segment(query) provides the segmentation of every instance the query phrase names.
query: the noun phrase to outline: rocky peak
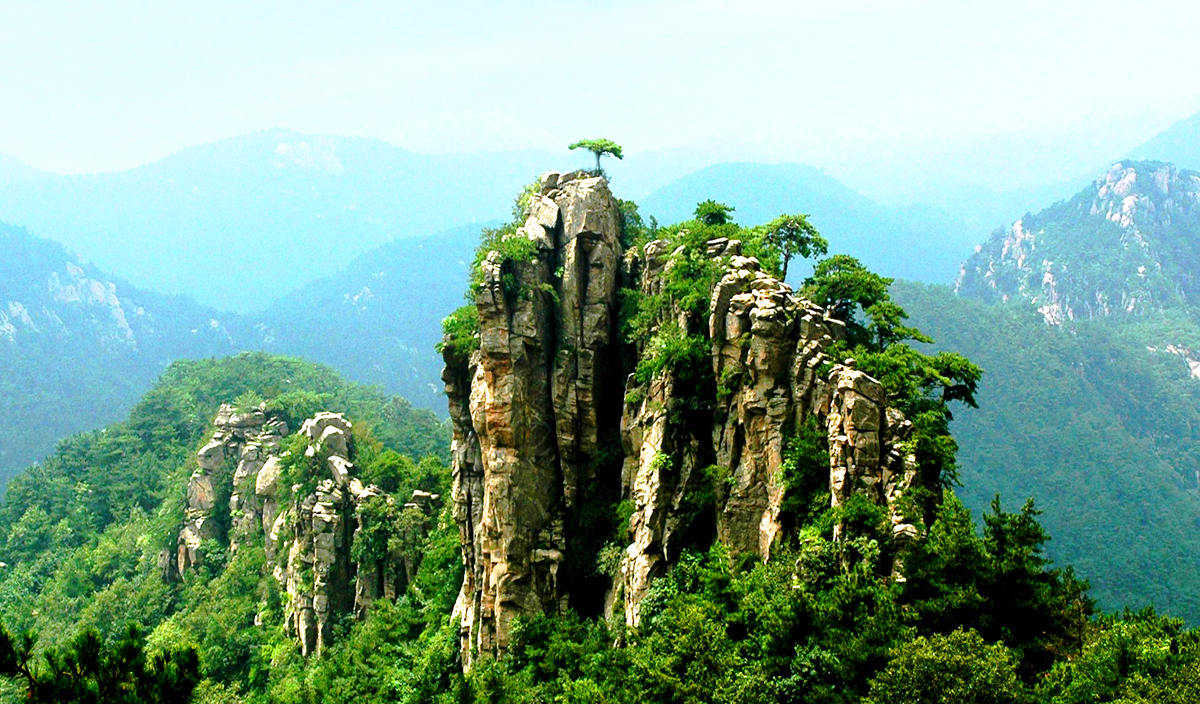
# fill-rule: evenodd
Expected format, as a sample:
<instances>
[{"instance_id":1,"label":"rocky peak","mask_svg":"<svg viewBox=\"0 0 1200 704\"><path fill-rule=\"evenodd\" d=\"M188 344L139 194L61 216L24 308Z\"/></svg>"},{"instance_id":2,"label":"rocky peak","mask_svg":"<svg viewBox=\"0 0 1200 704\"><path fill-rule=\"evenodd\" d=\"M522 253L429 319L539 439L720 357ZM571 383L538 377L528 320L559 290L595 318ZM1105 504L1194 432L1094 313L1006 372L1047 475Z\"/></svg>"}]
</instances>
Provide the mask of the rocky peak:
<instances>
[{"instance_id":1,"label":"rocky peak","mask_svg":"<svg viewBox=\"0 0 1200 704\"><path fill-rule=\"evenodd\" d=\"M1200 174L1157 162L1119 162L1076 197L1016 221L1009 229L998 231L965 262L956 285L958 293L991 301L1024 300L1034 304L1049 325L1076 319L1116 315L1137 315L1177 305L1195 303L1200 291L1192 273L1200 259Z\"/></svg>"},{"instance_id":2,"label":"rocky peak","mask_svg":"<svg viewBox=\"0 0 1200 704\"><path fill-rule=\"evenodd\" d=\"M188 481L185 519L174 555L166 550L158 559L165 578L186 578L189 571L204 563L206 546L227 543L232 552L253 541L264 546L270 571L288 596L284 611L285 630L298 639L303 655L318 653L328 644L333 624L346 613L364 618L376 598L396 599L412 577L416 559L387 542L384 551L360 550L356 560L351 548L361 532L398 529L394 525L373 526L379 515L393 516L403 510L415 511L423 519L404 522L407 527L425 531L440 507L440 496L417 490L406 502L354 477L352 423L340 413L320 412L303 422L298 433L305 445L301 457L282 449L289 430L285 419L264 404L246 411L222 404L213 424L212 438L196 453L197 468Z\"/></svg>"},{"instance_id":3,"label":"rocky peak","mask_svg":"<svg viewBox=\"0 0 1200 704\"><path fill-rule=\"evenodd\" d=\"M454 513L462 535L466 575L456 612L462 617L465 654L502 651L506 647L513 619L520 614L555 613L567 608L567 588L559 579L579 497L595 480L598 439L618 426L622 382L615 325L621 257L619 210L605 180L582 172L563 174L546 173L525 222L513 236L536 242L536 254L530 261L513 261L493 251L482 264L483 280L475 296L480 323L480 348L466 360L448 349L445 376L454 430Z\"/></svg>"},{"instance_id":4,"label":"rocky peak","mask_svg":"<svg viewBox=\"0 0 1200 704\"><path fill-rule=\"evenodd\" d=\"M594 582L577 563L596 536L587 534L588 503L609 496L632 509L627 524L616 527L623 549L599 590L604 612L636 627L650 583L665 572L710 519L712 535L734 555L750 553L767 560L785 528L782 512L788 489L782 472L787 435L799 426L814 427L828 445L830 502L834 506L859 493L891 509L896 539L911 539L917 528L898 509L897 499L907 488L923 481L905 444L912 425L886 403L880 382L827 354L846 326L766 272L756 258L743 256L741 242L724 237L708 241L702 253L723 269L703 315L668 306L659 311L657 325L701 332L710 348L712 372L719 385L700 414L680 410L705 389L665 368L642 380L629 371L648 353L648 339L621 341L617 327L619 286L649 297L661 293L682 249L662 239L622 252L619 208L602 177L548 173L515 235L537 243L537 254L525 262L494 251L485 257L475 299L479 322L479 349L469 354L447 345L444 376L453 428L454 512L460 529L466 573L458 602L464 663L507 650L515 617L593 608ZM715 505L696 508L695 496L714 496Z\"/></svg>"}]
</instances>

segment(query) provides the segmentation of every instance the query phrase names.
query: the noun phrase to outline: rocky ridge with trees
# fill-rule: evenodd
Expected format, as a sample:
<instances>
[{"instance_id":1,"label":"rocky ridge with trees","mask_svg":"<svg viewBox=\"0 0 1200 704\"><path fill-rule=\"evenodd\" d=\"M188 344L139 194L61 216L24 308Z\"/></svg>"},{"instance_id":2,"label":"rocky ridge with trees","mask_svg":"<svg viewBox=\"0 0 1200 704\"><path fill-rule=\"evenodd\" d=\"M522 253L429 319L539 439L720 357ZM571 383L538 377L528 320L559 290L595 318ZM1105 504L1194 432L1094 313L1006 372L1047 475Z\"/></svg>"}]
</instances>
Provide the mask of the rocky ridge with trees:
<instances>
[{"instance_id":1,"label":"rocky ridge with trees","mask_svg":"<svg viewBox=\"0 0 1200 704\"><path fill-rule=\"evenodd\" d=\"M303 657L320 653L330 641L334 624L345 615L365 619L375 599L395 600L411 579L417 555L405 554L404 546L420 539L440 506L441 496L417 489L406 502L355 476L352 424L343 414L321 411L304 421L296 435L289 437L285 415L262 404L244 411L223 403L213 423L213 436L196 454L197 468L188 480L185 522L179 534L177 557L168 550L161 551L158 561L166 579L186 579L188 571L203 564L206 551L220 551L224 542L232 553L247 541L264 547L267 569L285 595L283 614L286 633L297 639Z\"/></svg>"},{"instance_id":2,"label":"rocky ridge with trees","mask_svg":"<svg viewBox=\"0 0 1200 704\"><path fill-rule=\"evenodd\" d=\"M838 508L857 495L885 509L892 528L885 550L898 579L901 545L920 535L921 518L937 501L908 495L914 487L938 488L945 479L939 462L920 462L912 425L878 380L858 369L847 343L861 333L782 281L778 266L794 252L824 252L825 242L809 227L808 239L778 246L780 225L746 233L775 275L737 239L725 205L701 203L695 227L632 242L629 221L602 176L548 172L528 197L525 220L480 249L479 274L472 291L477 329L444 344L447 389L454 431L454 503L467 571L459 601L464 661L503 655L511 644L515 619L575 611L601 613L636 629L650 584L675 566L683 549L720 543L732 559L748 556L767 561L797 521L792 503L801 491L783 468L799 433L823 448L826 506ZM887 329L901 340L906 332L884 300L858 300L860 286L878 283L866 272L847 264L826 282L840 290L828 301L847 310L872 307L882 352ZM961 359L962 367L939 380L968 400L977 372ZM848 522L834 528L835 541L857 538ZM601 524L593 514L605 503L620 507Z\"/></svg>"}]
</instances>

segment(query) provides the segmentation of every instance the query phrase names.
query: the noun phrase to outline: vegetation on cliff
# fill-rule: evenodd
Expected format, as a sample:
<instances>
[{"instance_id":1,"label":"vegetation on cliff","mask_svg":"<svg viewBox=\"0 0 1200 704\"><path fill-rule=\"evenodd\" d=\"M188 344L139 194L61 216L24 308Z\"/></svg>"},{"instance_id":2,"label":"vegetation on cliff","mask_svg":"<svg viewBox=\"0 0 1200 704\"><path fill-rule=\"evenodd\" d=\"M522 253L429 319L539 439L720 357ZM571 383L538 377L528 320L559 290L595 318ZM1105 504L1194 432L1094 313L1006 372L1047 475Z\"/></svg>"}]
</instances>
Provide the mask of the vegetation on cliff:
<instances>
[{"instance_id":1,"label":"vegetation on cliff","mask_svg":"<svg viewBox=\"0 0 1200 704\"><path fill-rule=\"evenodd\" d=\"M696 475L678 484L678 501L660 504L680 525L637 597L610 591L636 567L626 546L645 517L644 497L621 495L622 458L631 455L612 418L578 420L604 425L579 467L566 527L568 558L535 543L535 577L565 580L572 594L514 619L496 658L464 639L464 577L471 574L474 507L457 505L464 474L451 478L446 426L396 399L343 382L325 368L260 354L173 365L124 423L64 441L52 457L14 480L0 513L0 617L8 634L37 629L39 646L61 653L83 641L133 654L127 621L144 625L148 680L172 657L179 681L189 681L191 652L204 678L191 700L209 703L807 702L818 703L948 702L1081 704L1098 701L1193 701L1200 690L1200 636L1151 611L1097 616L1086 583L1046 558L1047 533L1032 502L1011 513L995 500L976 522L955 493L955 483L973 476L958 469L950 410L973 403L986 377L961 354L926 349L931 339L910 323L891 282L844 255L819 260L797 296L779 280L789 252L824 255L824 242L797 221L747 228L731 222L729 205L702 205L695 219L665 227L641 221L633 204L617 203L615 242L636 253L622 265L656 271L643 287L622 278L615 350L602 377L632 377L607 406L659 422L679 440L628 469L654 477L694 465ZM175 548L197 457L220 403L265 410L294 429L318 410L335 410L354 420L347 455L361 478L390 492L453 494L424 533L402 530L412 515L385 501L364 500L350 551L360 562L398 550L416 559L401 594L374 602L366 619L349 614L332 626L328 647L307 657L282 623L289 595L278 588L265 543L249 540L233 545L226 525L204 547L205 558L177 580L163 571L163 551ZM717 461L713 428L750 428L755 419L724 422L756 401L751 362L743 345L765 355L790 338L778 330L804 324L813 380L838 379L837 390L816 385L794 405L821 398L829 416L885 415L887 470L914 473L884 493L834 488L846 419L801 412L787 426L768 482L783 489L776 519L783 531L763 544L743 540L732 521L740 464ZM532 249L516 223L493 232L475 267L490 267L476 285L495 307L540 311L565 329L570 278L614 262L566 259L561 271L534 263L562 243ZM454 366L499 348L482 327L494 309L472 306L447 318L444 353ZM320 468L301 436L283 439L282 480L296 497L320 490ZM735 335L736 315L719 306L724 295L743 296L761 327ZM11 677L0 701L21 697L9 649L0 647L0 672ZM545 187L518 203L519 222L548 207ZM532 492L515 505L521 521L538 512ZM714 351L748 363L717 372ZM614 491L591 490L586 478L608 477ZM562 345L562 333L550 363L582 349ZM455 445L456 471L466 470L467 447ZM779 239L784 225L802 237L788 245ZM584 376L571 378L576 394L589 391ZM607 188L576 184L599 199ZM24 640L6 640L21 657Z\"/></svg>"}]
</instances>

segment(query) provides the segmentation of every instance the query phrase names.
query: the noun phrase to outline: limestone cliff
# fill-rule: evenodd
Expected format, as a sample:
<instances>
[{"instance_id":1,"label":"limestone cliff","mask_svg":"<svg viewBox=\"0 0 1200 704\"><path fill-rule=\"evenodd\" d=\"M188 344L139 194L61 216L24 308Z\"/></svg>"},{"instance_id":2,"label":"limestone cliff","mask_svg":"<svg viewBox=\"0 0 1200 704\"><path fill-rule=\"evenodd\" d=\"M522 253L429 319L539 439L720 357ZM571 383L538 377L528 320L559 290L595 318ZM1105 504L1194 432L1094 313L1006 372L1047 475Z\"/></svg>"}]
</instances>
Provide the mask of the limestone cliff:
<instances>
[{"instance_id":1,"label":"limestone cliff","mask_svg":"<svg viewBox=\"0 0 1200 704\"><path fill-rule=\"evenodd\" d=\"M352 425L342 414L322 412L303 422L299 430L303 443L303 453L297 456L281 448L289 430L283 417L264 406L243 411L224 404L215 418L212 439L197 452L197 467L188 481L184 524L179 534L177 553L159 555L165 578L182 577L205 560L204 549L227 542L230 552L252 542L263 546L272 575L286 595L284 610L285 630L299 641L303 655L319 652L328 644L333 624L346 613L365 618L375 598L395 599L411 576L414 558L389 544L380 550L360 549L355 556L352 548L361 531L400 530L399 526L376 526L371 523L404 510L414 510L428 523L441 497L418 491L404 505L378 487L365 484L354 476ZM422 520L409 520L406 525L421 530Z\"/></svg>"},{"instance_id":2,"label":"limestone cliff","mask_svg":"<svg viewBox=\"0 0 1200 704\"><path fill-rule=\"evenodd\" d=\"M522 227L510 236L536 242L537 252L526 262L492 250L481 263L482 280L473 292L479 320L477 351L446 347L444 375L454 433L454 512L460 528L466 572L456 612L460 618L464 661L505 652L515 617L598 608L581 561L595 560L587 513L596 500L623 500L633 514L612 532L624 550L599 602L605 611L636 627L647 588L705 528L734 555L751 553L768 560L785 527L781 514L787 490L782 468L787 437L799 426L814 423L828 440L830 501L834 506L858 492L891 509L896 537L909 539L917 530L896 506L900 494L922 479L904 442L912 426L887 404L880 383L854 368L853 360L830 359L827 352L845 326L766 271L755 258L742 256L742 242L725 238L710 240L702 253L722 271L704 315L667 305L657 312L653 332L665 326L702 335L711 349L710 383L678 377L668 366L639 381L632 368L648 353L648 336L624 341L618 323L622 287L646 297L663 293L680 249L661 239L624 252L621 243L621 214L605 180L584 173L564 174L545 174ZM694 496L714 494L714 506L696 507Z\"/></svg>"}]
</instances>

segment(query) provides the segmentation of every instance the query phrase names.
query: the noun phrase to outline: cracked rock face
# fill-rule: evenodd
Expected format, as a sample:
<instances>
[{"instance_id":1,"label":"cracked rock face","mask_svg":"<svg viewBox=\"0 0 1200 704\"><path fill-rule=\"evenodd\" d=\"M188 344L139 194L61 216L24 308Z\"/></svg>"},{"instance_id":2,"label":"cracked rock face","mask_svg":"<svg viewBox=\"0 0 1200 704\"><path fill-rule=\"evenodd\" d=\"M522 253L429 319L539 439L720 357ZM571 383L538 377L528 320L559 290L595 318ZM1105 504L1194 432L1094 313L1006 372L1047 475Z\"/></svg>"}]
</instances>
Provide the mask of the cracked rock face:
<instances>
[{"instance_id":1,"label":"cracked rock face","mask_svg":"<svg viewBox=\"0 0 1200 704\"><path fill-rule=\"evenodd\" d=\"M261 516L262 504L255 490L256 477L270 456L278 451L282 439L288 432L286 422L276 417L268 417L264 406L244 413L237 412L232 406L226 404L221 406L213 423L214 431L209 442L197 453L197 469L188 480L184 527L179 536L176 563L180 576L202 560L201 545L203 540L218 537L213 513L217 508L218 488L227 481L232 485L227 504L231 519L230 546L235 551L240 537L252 530L260 530L258 523Z\"/></svg>"},{"instance_id":2,"label":"cracked rock face","mask_svg":"<svg viewBox=\"0 0 1200 704\"><path fill-rule=\"evenodd\" d=\"M465 360L447 352L446 384L454 430L454 511L461 533L466 573L456 612L461 616L463 649L468 662L477 653L501 654L506 648L515 616L559 612L567 605L567 587L559 579L575 505L593 477L589 474L603 427L616 424L617 414L605 410L620 403L621 381L615 334L617 295L621 258L619 211L605 180L581 173L545 175L525 222L515 235L537 243L537 256L529 262L505 261L494 251L483 264L483 284L475 296L480 320L480 349Z\"/></svg>"},{"instance_id":3,"label":"cracked rock face","mask_svg":"<svg viewBox=\"0 0 1200 704\"><path fill-rule=\"evenodd\" d=\"M625 619L629 626L639 625L641 603L652 580L678 558L677 536L684 513L684 496L709 479L698 476L701 465L710 461L723 479L712 484L716 498L715 537L734 555L751 553L767 561L783 530L781 511L787 490L782 474L786 436L791 429L814 420L828 435L830 502L836 507L857 492L891 509L895 536L905 540L915 536L916 527L900 513L897 500L918 481L914 458L902 446L912 427L897 410L886 408L882 385L847 362L821 375L829 346L843 335L844 322L829 317L824 309L797 296L788 285L762 271L758 260L742 256L739 242L714 239L706 252L724 263L726 271L711 293L708 331L718 395L709 438L699 436L696 428L672 424L670 409L680 387L669 371L662 372L640 393L630 375L627 398L639 399L625 405L622 421L626 453L625 494L636 507L629 526L633 540L626 549L616 590L623 592ZM653 294L662 284L664 243L651 243L644 247L644 256L627 256L630 270L639 271L642 293Z\"/></svg>"},{"instance_id":4,"label":"cracked rock face","mask_svg":"<svg viewBox=\"0 0 1200 704\"><path fill-rule=\"evenodd\" d=\"M573 512L597 486L617 478L595 475L597 446L610 430L621 440L620 496L634 509L623 534L627 543L603 605L610 617L622 611L627 625L638 626L641 602L653 580L673 565L697 520L689 499L702 489L716 495L710 529L732 555L753 554L769 560L784 530L781 515L787 489L782 472L786 439L797 426L811 422L828 438L830 503L837 506L856 492L892 509L894 533L901 540L915 536L915 526L898 512L898 498L919 480L913 459L903 447L912 426L886 404L879 382L826 354L846 326L769 274L732 239L710 240L705 253L723 266L723 275L711 292L707 325L677 309L662 310L658 322L705 334L711 344L712 372L717 384L715 409L705 417L674 412L697 390L665 369L641 385L617 353L615 325L618 285L633 288L650 297L663 291L672 260L669 243L657 240L624 254L618 242L619 211L603 179L548 173L518 235L537 242L539 254L532 262L507 261L494 251L482 263L483 283L475 295L480 322L480 349L467 358L448 348L444 375L454 433L454 509L461 533L466 574L456 610L461 622L463 663L505 652L515 617L562 611L575 583L562 572L573 556ZM631 341L640 355L647 340Z\"/></svg>"},{"instance_id":5,"label":"cracked rock face","mask_svg":"<svg viewBox=\"0 0 1200 704\"><path fill-rule=\"evenodd\" d=\"M315 490L301 494L302 485L285 486L281 441L288 432L286 423L262 406L243 413L223 404L215 420L212 438L197 454L198 469L188 481L185 523L179 535L177 556L166 553L159 556L159 568L165 578L184 577L189 569L203 562L202 540L219 537L215 512L223 509L217 498L228 491L229 543L232 552L251 541L263 541L271 573L288 595L284 613L285 631L297 639L305 656L318 653L329 643L333 624L346 613L364 618L376 598L396 599L413 575L415 558L391 547L385 554L365 556L357 563L350 553L356 533L364 528L364 507L375 501L400 510L396 498L354 477L354 463L350 460L352 423L339 413L320 412L303 423L299 431L306 441L304 460L317 473ZM418 491L403 508L422 514L426 527L439 508L440 496ZM408 524L421 526L420 519Z\"/></svg>"}]
</instances>

